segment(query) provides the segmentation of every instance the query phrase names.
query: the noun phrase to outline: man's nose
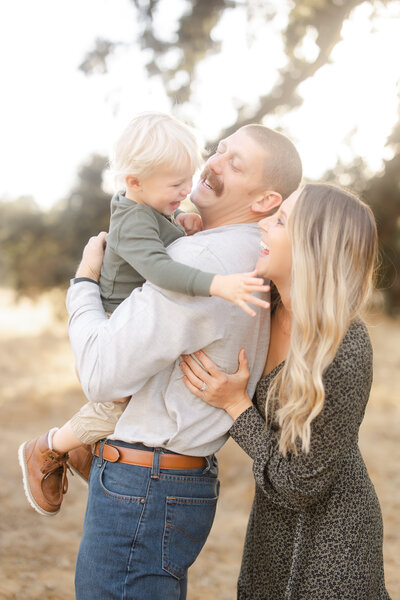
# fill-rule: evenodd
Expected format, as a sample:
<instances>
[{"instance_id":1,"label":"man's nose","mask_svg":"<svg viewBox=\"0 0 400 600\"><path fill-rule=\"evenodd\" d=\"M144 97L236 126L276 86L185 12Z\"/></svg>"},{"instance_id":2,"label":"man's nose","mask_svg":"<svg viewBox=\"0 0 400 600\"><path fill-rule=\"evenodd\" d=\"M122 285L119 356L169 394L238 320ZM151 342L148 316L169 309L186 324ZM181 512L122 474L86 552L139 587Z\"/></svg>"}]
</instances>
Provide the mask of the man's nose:
<instances>
[{"instance_id":1,"label":"man's nose","mask_svg":"<svg viewBox=\"0 0 400 600\"><path fill-rule=\"evenodd\" d=\"M221 156L218 154L214 154L214 155L210 157L207 163L207 167L211 170L217 175L221 174L222 170L222 163Z\"/></svg>"}]
</instances>

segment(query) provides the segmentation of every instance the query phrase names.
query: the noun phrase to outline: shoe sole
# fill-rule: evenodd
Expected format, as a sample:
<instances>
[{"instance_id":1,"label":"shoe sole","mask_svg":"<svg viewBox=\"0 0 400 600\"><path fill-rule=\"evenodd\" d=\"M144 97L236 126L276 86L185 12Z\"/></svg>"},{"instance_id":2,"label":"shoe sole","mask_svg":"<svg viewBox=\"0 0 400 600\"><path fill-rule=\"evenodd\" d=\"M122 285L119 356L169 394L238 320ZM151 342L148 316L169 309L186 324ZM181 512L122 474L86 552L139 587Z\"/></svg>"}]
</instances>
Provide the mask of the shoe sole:
<instances>
[{"instance_id":1,"label":"shoe sole","mask_svg":"<svg viewBox=\"0 0 400 600\"><path fill-rule=\"evenodd\" d=\"M23 481L24 491L27 499L30 505L40 514L44 516L54 516L59 513L60 508L56 511L52 512L45 511L44 509L37 504L31 492L29 484L27 463L26 462L25 448L28 442L24 442L19 446L18 453L19 464L21 468Z\"/></svg>"}]
</instances>

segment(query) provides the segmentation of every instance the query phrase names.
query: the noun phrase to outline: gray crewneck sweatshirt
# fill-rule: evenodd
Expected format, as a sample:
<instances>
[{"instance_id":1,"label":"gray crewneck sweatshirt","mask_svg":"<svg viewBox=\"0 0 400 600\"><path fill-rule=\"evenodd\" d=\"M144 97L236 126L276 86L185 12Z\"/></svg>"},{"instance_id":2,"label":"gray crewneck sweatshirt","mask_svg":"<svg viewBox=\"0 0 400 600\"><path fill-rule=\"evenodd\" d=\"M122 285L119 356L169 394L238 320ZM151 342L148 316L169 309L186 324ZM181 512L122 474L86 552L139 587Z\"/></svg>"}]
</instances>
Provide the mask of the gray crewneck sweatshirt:
<instances>
[{"instance_id":1,"label":"gray crewneck sweatshirt","mask_svg":"<svg viewBox=\"0 0 400 600\"><path fill-rule=\"evenodd\" d=\"M235 305L220 298L192 297L160 288L148 282L133 291L107 319L102 305L98 285L88 282L81 282L70 287L67 297L67 306L70 317L69 334L83 390L89 401L102 402L132 395L130 402L118 422L114 434L108 437L129 442L139 442L152 447L163 447L179 453L197 456L208 455L218 450L226 440L232 423L231 417L223 410L209 406L190 392L182 381L183 375L179 366L182 353L190 354L202 348L225 372L237 371L239 349L245 348L251 372L248 390L251 396L263 370L269 342L269 311L256 307L257 317L250 317ZM193 236L180 238L167 248L172 259L196 268L222 274L253 270L259 251L260 233L256 224L239 224L220 227L200 232Z\"/></svg>"}]
</instances>

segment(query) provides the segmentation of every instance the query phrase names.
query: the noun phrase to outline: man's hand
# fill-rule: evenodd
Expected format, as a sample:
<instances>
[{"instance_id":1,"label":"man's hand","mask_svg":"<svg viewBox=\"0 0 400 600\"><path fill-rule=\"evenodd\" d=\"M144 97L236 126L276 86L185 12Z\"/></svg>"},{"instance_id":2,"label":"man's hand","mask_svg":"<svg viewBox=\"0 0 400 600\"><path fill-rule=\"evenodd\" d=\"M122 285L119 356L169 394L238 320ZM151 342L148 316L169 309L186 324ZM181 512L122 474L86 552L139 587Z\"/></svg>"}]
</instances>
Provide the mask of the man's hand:
<instances>
[{"instance_id":1,"label":"man's hand","mask_svg":"<svg viewBox=\"0 0 400 600\"><path fill-rule=\"evenodd\" d=\"M203 229L202 224L202 220L200 215L196 213L188 213L180 212L175 219L175 220L179 225L183 226L187 235L192 235L202 230Z\"/></svg>"},{"instance_id":2,"label":"man's hand","mask_svg":"<svg viewBox=\"0 0 400 600\"><path fill-rule=\"evenodd\" d=\"M97 235L90 238L83 251L82 259L76 273L75 277L87 277L99 282L106 244L106 238L107 232L101 232Z\"/></svg>"}]
</instances>

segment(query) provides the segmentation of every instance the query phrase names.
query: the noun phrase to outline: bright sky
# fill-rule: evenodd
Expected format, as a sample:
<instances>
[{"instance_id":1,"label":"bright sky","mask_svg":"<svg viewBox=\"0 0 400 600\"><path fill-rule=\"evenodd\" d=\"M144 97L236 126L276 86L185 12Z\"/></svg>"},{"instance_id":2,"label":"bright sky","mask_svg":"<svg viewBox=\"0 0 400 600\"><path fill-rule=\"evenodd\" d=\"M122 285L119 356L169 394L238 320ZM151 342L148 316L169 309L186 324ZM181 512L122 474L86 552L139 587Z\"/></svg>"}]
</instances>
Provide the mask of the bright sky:
<instances>
[{"instance_id":1,"label":"bright sky","mask_svg":"<svg viewBox=\"0 0 400 600\"><path fill-rule=\"evenodd\" d=\"M0 79L2 89L0 119L0 197L14 198L23 195L33 195L41 206L47 207L67 194L74 182L77 168L93 152L108 154L119 132L134 113L146 110L168 111L170 106L159 81L147 79L144 64L147 56L137 48L120 48L110 62L110 74L87 77L77 69L97 36L129 43L139 31L130 0L34 0L14 0L0 4ZM367 161L372 171L378 170L387 154L384 145L397 117L399 82L398 58L400 54L400 9L396 2L380 8L372 27L370 2L366 2L357 9L343 31L343 40L334 51L332 64L321 69L317 76L301 85L304 104L290 115L266 116L265 125L282 127L296 143L303 158L305 175L317 179L341 157L345 162L358 154ZM278 15L268 28L256 22L247 25L240 10L229 11L212 35L223 42L221 53L208 59L199 67L192 105L181 115L190 118L207 139L217 136L220 129L235 121L235 107L240 100L250 105L273 86L277 68L285 62L282 41L277 33L279 24L285 21L290 1L277 1ZM169 7L159 15L159 27L168 35L175 27L176 16L185 4L184 0L165 0L161 5ZM316 49L311 34L299 52L312 59ZM346 138L351 131L355 132L350 143Z\"/></svg>"}]
</instances>

